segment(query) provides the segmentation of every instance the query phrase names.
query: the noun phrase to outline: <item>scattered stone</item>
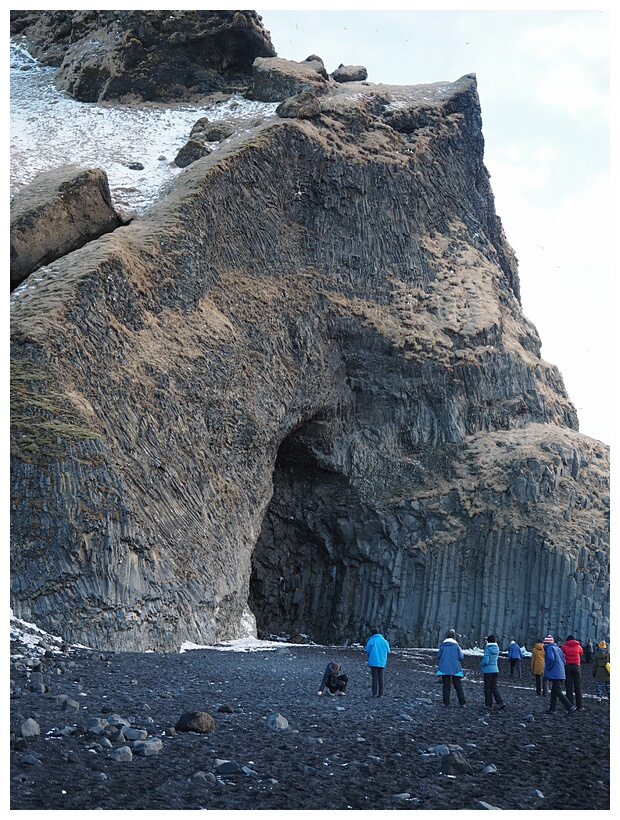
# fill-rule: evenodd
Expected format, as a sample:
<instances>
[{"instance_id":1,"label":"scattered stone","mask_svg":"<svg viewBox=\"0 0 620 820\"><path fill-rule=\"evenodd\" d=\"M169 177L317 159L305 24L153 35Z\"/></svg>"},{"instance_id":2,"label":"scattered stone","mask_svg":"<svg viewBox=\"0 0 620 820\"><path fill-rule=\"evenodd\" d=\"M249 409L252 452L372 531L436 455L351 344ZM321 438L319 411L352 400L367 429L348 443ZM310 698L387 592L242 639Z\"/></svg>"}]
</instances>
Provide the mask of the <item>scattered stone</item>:
<instances>
[{"instance_id":1,"label":"scattered stone","mask_svg":"<svg viewBox=\"0 0 620 820\"><path fill-rule=\"evenodd\" d=\"M27 738L34 737L40 735L40 727L38 723L33 718L29 718L23 722L21 726L21 731L22 737Z\"/></svg>"},{"instance_id":2,"label":"scattered stone","mask_svg":"<svg viewBox=\"0 0 620 820\"><path fill-rule=\"evenodd\" d=\"M241 767L241 771L248 776L253 777L258 777L258 773L254 770L246 766L242 766L244 767Z\"/></svg>"},{"instance_id":3,"label":"scattered stone","mask_svg":"<svg viewBox=\"0 0 620 820\"><path fill-rule=\"evenodd\" d=\"M450 753L442 758L442 771L446 774L451 774L455 775L462 774L474 774L474 769L472 766L460 752L456 751Z\"/></svg>"},{"instance_id":4,"label":"scattered stone","mask_svg":"<svg viewBox=\"0 0 620 820\"><path fill-rule=\"evenodd\" d=\"M41 760L29 752L28 754L23 755L22 762L31 765L42 765Z\"/></svg>"},{"instance_id":5,"label":"scattered stone","mask_svg":"<svg viewBox=\"0 0 620 820\"><path fill-rule=\"evenodd\" d=\"M242 771L241 766L234 760L217 760L212 764L219 774L223 774L227 775L234 774L238 773Z\"/></svg>"},{"instance_id":6,"label":"scattered stone","mask_svg":"<svg viewBox=\"0 0 620 820\"><path fill-rule=\"evenodd\" d=\"M544 799L544 795L540 790L536 789L530 789L527 793L528 798L535 799Z\"/></svg>"},{"instance_id":7,"label":"scattered stone","mask_svg":"<svg viewBox=\"0 0 620 820\"><path fill-rule=\"evenodd\" d=\"M410 799L411 795L409 792L405 792L393 795L393 798L397 800L403 800Z\"/></svg>"},{"instance_id":8,"label":"scattered stone","mask_svg":"<svg viewBox=\"0 0 620 820\"><path fill-rule=\"evenodd\" d=\"M267 719L267 727L270 729L279 730L283 730L289 728L289 722L285 717L278 713L272 713Z\"/></svg>"},{"instance_id":9,"label":"scattered stone","mask_svg":"<svg viewBox=\"0 0 620 820\"><path fill-rule=\"evenodd\" d=\"M138 729L130 727L124 727L120 730L125 739L129 741L146 741L148 737L148 731L143 729Z\"/></svg>"},{"instance_id":10,"label":"scattered stone","mask_svg":"<svg viewBox=\"0 0 620 820\"><path fill-rule=\"evenodd\" d=\"M500 808L492 805L484 801L478 801L475 807L475 809L487 810L501 810Z\"/></svg>"},{"instance_id":11,"label":"scattered stone","mask_svg":"<svg viewBox=\"0 0 620 820\"><path fill-rule=\"evenodd\" d=\"M131 749L127 746L123 746L116 749L109 754L107 757L117 762L129 762L133 760L133 754Z\"/></svg>"},{"instance_id":12,"label":"scattered stone","mask_svg":"<svg viewBox=\"0 0 620 820\"><path fill-rule=\"evenodd\" d=\"M218 712L230 714L233 714L235 711L233 707L229 705L222 705L218 708Z\"/></svg>"},{"instance_id":13,"label":"scattered stone","mask_svg":"<svg viewBox=\"0 0 620 820\"><path fill-rule=\"evenodd\" d=\"M440 744L433 747L428 748L428 753L438 755L445 756L450 753L450 749L444 744Z\"/></svg>"},{"instance_id":14,"label":"scattered stone","mask_svg":"<svg viewBox=\"0 0 620 820\"><path fill-rule=\"evenodd\" d=\"M200 733L205 733L212 732L216 726L213 718L209 713L202 711L195 711L193 712L187 712L181 715L175 727L175 731L186 731Z\"/></svg>"},{"instance_id":15,"label":"scattered stone","mask_svg":"<svg viewBox=\"0 0 620 820\"><path fill-rule=\"evenodd\" d=\"M276 114L282 118L291 118L310 119L321 114L321 106L319 98L316 94L311 91L304 91L297 95L292 96L284 100L276 109Z\"/></svg>"},{"instance_id":16,"label":"scattered stone","mask_svg":"<svg viewBox=\"0 0 620 820\"><path fill-rule=\"evenodd\" d=\"M144 757L155 755L163 749L163 744L160 738L153 738L146 740L138 740L133 743L132 749L134 754Z\"/></svg>"},{"instance_id":17,"label":"scattered stone","mask_svg":"<svg viewBox=\"0 0 620 820\"><path fill-rule=\"evenodd\" d=\"M497 767L493 764L489 764L482 769L481 774L485 775L488 774L497 773Z\"/></svg>"},{"instance_id":18,"label":"scattered stone","mask_svg":"<svg viewBox=\"0 0 620 820\"><path fill-rule=\"evenodd\" d=\"M177 167L184 168L192 164L198 160L209 155L212 151L200 140L194 138L189 140L179 151L173 162Z\"/></svg>"}]
</instances>

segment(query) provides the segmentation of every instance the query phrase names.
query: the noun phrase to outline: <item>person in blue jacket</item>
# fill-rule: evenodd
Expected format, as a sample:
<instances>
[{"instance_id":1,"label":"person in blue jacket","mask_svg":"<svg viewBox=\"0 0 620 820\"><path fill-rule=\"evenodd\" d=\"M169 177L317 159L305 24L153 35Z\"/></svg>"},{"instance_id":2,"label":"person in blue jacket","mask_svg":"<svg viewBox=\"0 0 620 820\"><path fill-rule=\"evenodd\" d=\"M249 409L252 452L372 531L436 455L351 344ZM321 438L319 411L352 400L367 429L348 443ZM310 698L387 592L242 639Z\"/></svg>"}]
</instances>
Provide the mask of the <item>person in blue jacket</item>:
<instances>
[{"instance_id":1,"label":"person in blue jacket","mask_svg":"<svg viewBox=\"0 0 620 820\"><path fill-rule=\"evenodd\" d=\"M560 700L569 715L576 712L577 708L573 705L562 691L562 684L565 680L566 676L565 669L565 660L564 655L560 648L554 641L553 636L547 635L543 641L545 657L545 664L544 675L551 684L549 714L556 714L557 701Z\"/></svg>"},{"instance_id":2,"label":"person in blue jacket","mask_svg":"<svg viewBox=\"0 0 620 820\"><path fill-rule=\"evenodd\" d=\"M390 646L388 642L380 633L379 628L373 628L372 635L368 640L365 647L368 659L368 665L371 671L372 679L372 697L382 697L384 693L384 671L387 664L387 656L390 652Z\"/></svg>"},{"instance_id":3,"label":"person in blue jacket","mask_svg":"<svg viewBox=\"0 0 620 820\"><path fill-rule=\"evenodd\" d=\"M450 706L450 698L451 686L454 687L460 707L466 706L466 702L462 684L463 671L461 662L464 658L464 654L456 639L456 631L451 628L439 648L437 657L438 665L437 675L442 676L443 692L443 705L446 707Z\"/></svg>"},{"instance_id":4,"label":"person in blue jacket","mask_svg":"<svg viewBox=\"0 0 620 820\"><path fill-rule=\"evenodd\" d=\"M499 691L498 685L499 669L498 665L499 649L495 636L491 634L485 639L485 644L483 656L480 663L480 668L483 674L485 707L485 710L491 711L493 706L493 700L497 704L498 710L504 710L506 706Z\"/></svg>"},{"instance_id":5,"label":"person in blue jacket","mask_svg":"<svg viewBox=\"0 0 620 820\"><path fill-rule=\"evenodd\" d=\"M510 662L510 673L511 677L514 677L516 671L517 678L521 678L521 667L522 655L521 650L516 641L512 640L509 646L508 653L508 658Z\"/></svg>"}]
</instances>

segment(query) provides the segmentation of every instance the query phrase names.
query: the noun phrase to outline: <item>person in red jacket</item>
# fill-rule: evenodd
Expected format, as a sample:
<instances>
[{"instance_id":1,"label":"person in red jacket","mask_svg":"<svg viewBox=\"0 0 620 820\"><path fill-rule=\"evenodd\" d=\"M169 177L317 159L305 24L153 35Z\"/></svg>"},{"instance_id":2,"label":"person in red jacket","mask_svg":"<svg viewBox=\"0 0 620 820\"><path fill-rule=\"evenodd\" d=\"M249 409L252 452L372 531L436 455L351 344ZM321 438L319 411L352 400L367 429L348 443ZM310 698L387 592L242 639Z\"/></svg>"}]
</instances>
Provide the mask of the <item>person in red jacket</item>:
<instances>
[{"instance_id":1,"label":"person in red jacket","mask_svg":"<svg viewBox=\"0 0 620 820\"><path fill-rule=\"evenodd\" d=\"M566 641L561 648L565 658L565 666L566 678L565 682L566 692L566 696L572 705L576 705L578 710L583 711L582 687L581 678L581 657L583 649L579 641L577 641L573 635L569 635Z\"/></svg>"}]
</instances>

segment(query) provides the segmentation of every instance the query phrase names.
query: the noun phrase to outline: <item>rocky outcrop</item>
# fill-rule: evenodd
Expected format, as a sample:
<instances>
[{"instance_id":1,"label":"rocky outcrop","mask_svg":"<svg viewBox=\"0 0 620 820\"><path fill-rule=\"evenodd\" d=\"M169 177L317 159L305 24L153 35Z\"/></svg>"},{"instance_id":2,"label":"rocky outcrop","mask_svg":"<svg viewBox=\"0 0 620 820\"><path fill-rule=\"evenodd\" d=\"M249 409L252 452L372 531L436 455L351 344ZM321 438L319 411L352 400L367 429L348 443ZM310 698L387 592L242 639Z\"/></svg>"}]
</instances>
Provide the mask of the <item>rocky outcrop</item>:
<instances>
[{"instance_id":1,"label":"rocky outcrop","mask_svg":"<svg viewBox=\"0 0 620 820\"><path fill-rule=\"evenodd\" d=\"M260 633L303 633L320 642L363 640L376 621L393 643L433 645L450 625L470 644L492 629L502 644L513 637L526 644L543 632L606 635L609 624L609 450L582 434L558 369L541 359L539 334L520 309L518 266L496 213L483 157L480 107L473 75L454 82L408 87L336 84L320 97L321 113L311 118L274 118L234 138L181 174L166 199L133 223L46 267L35 290L12 295L11 604L16 616L72 641L111 650L175 650L185 640L200 644L236 636L249 601Z\"/></svg>"},{"instance_id":2,"label":"rocky outcrop","mask_svg":"<svg viewBox=\"0 0 620 820\"><path fill-rule=\"evenodd\" d=\"M217 92L244 93L252 83L252 64L255 58L276 56L269 34L262 26L261 18L254 11L146 11L142 10L104 11L11 11L11 35L22 40L32 55L42 62L58 67L55 83L78 101L91 102L107 100L140 101L160 101L185 99Z\"/></svg>"},{"instance_id":3,"label":"rocky outcrop","mask_svg":"<svg viewBox=\"0 0 620 820\"><path fill-rule=\"evenodd\" d=\"M10 281L11 291L19 285L36 269L61 257L123 224L122 220L113 207L106 173L100 169L79 168L73 165L67 165L50 172L41 173L29 184L13 196L10 206Z\"/></svg>"}]
</instances>

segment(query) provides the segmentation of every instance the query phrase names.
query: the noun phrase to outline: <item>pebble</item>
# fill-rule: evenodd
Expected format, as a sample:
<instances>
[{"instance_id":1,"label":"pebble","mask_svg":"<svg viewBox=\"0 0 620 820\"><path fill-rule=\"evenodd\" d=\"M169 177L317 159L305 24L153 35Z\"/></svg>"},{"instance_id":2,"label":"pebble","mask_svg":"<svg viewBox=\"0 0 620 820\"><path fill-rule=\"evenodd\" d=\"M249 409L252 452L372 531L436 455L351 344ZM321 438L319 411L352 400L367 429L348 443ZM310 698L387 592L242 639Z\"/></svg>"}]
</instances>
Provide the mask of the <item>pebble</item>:
<instances>
[{"instance_id":1,"label":"pebble","mask_svg":"<svg viewBox=\"0 0 620 820\"><path fill-rule=\"evenodd\" d=\"M107 757L117 762L129 762L133 760L133 754L129 746L123 746L116 749L109 754Z\"/></svg>"},{"instance_id":2,"label":"pebble","mask_svg":"<svg viewBox=\"0 0 620 820\"><path fill-rule=\"evenodd\" d=\"M490 764L486 766L482 770L481 774L485 774L497 773L497 768L494 764Z\"/></svg>"},{"instance_id":3,"label":"pebble","mask_svg":"<svg viewBox=\"0 0 620 820\"><path fill-rule=\"evenodd\" d=\"M163 742L158 738L154 738L147 740L138 740L133 743L133 753L143 757L151 756L160 752L163 748Z\"/></svg>"},{"instance_id":4,"label":"pebble","mask_svg":"<svg viewBox=\"0 0 620 820\"><path fill-rule=\"evenodd\" d=\"M411 796L409 792L405 792L393 795L393 798L399 800L403 800L410 799Z\"/></svg>"},{"instance_id":5,"label":"pebble","mask_svg":"<svg viewBox=\"0 0 620 820\"><path fill-rule=\"evenodd\" d=\"M484 801L478 801L478 802L475 807L476 809L487 810L501 810L500 807L497 807L490 804Z\"/></svg>"},{"instance_id":6,"label":"pebble","mask_svg":"<svg viewBox=\"0 0 620 820\"><path fill-rule=\"evenodd\" d=\"M23 756L22 762L31 765L42 765L41 760L32 754L28 753Z\"/></svg>"},{"instance_id":7,"label":"pebble","mask_svg":"<svg viewBox=\"0 0 620 820\"><path fill-rule=\"evenodd\" d=\"M536 799L544 799L544 795L540 790L536 789L532 789L528 791L527 795L529 798Z\"/></svg>"},{"instance_id":8,"label":"pebble","mask_svg":"<svg viewBox=\"0 0 620 820\"><path fill-rule=\"evenodd\" d=\"M270 729L279 730L283 730L289 728L289 722L285 717L278 713L272 713L267 719L267 727Z\"/></svg>"}]
</instances>

